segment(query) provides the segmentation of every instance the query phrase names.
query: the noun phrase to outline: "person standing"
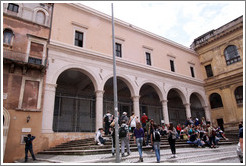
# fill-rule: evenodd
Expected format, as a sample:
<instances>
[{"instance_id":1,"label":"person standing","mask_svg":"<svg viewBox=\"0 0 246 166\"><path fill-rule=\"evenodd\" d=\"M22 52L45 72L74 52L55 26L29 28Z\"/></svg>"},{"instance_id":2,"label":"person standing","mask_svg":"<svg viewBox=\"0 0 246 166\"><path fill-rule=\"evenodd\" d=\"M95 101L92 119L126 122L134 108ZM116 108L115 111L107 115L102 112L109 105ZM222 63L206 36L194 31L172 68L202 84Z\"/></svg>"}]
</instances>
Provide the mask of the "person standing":
<instances>
[{"instance_id":1,"label":"person standing","mask_svg":"<svg viewBox=\"0 0 246 166\"><path fill-rule=\"evenodd\" d=\"M144 112L143 115L141 118L142 127L145 128L146 126L146 122L148 119L148 117Z\"/></svg>"},{"instance_id":2,"label":"person standing","mask_svg":"<svg viewBox=\"0 0 246 166\"><path fill-rule=\"evenodd\" d=\"M156 124L153 124L153 131L151 133L151 143L154 148L157 160L157 163L160 163L160 140L161 136L157 126Z\"/></svg>"},{"instance_id":3,"label":"person standing","mask_svg":"<svg viewBox=\"0 0 246 166\"><path fill-rule=\"evenodd\" d=\"M28 150L30 152L32 157L33 161L36 160L35 156L33 152L33 147L32 142L35 138L35 136L33 136L30 134L28 134L28 136L24 138L25 144L25 162L27 162L28 158Z\"/></svg>"},{"instance_id":4,"label":"person standing","mask_svg":"<svg viewBox=\"0 0 246 166\"><path fill-rule=\"evenodd\" d=\"M130 118L129 122L128 126L129 125L131 129L130 131L132 134L135 128L136 128L136 124L137 120L136 121L137 118L133 112Z\"/></svg>"},{"instance_id":5,"label":"person standing","mask_svg":"<svg viewBox=\"0 0 246 166\"><path fill-rule=\"evenodd\" d=\"M127 125L129 121L129 118L127 116L127 112L123 112L122 116L120 118L119 123L121 126L123 119Z\"/></svg>"},{"instance_id":6,"label":"person standing","mask_svg":"<svg viewBox=\"0 0 246 166\"><path fill-rule=\"evenodd\" d=\"M122 120L122 122L121 126L119 130L119 137L121 141L121 151L122 157L125 157L125 145L126 147L128 156L129 154L130 156L130 151L129 136L129 130L128 125L127 125L125 120Z\"/></svg>"},{"instance_id":7,"label":"person standing","mask_svg":"<svg viewBox=\"0 0 246 166\"><path fill-rule=\"evenodd\" d=\"M167 131L168 136L168 140L171 150L172 154L171 158L175 158L176 156L176 151L175 144L177 132L175 128L176 127L174 127L172 122L170 122L168 128L168 133Z\"/></svg>"},{"instance_id":8,"label":"person standing","mask_svg":"<svg viewBox=\"0 0 246 166\"><path fill-rule=\"evenodd\" d=\"M137 145L140 158L139 161L142 162L143 162L142 151L143 142L144 138L144 130L141 126L141 123L139 122L137 122L136 127L134 130L134 143L138 144Z\"/></svg>"},{"instance_id":9,"label":"person standing","mask_svg":"<svg viewBox=\"0 0 246 166\"><path fill-rule=\"evenodd\" d=\"M208 131L208 135L210 144L210 148L216 148L216 141L215 140L216 132L212 125L210 125L210 122L207 122Z\"/></svg>"},{"instance_id":10,"label":"person standing","mask_svg":"<svg viewBox=\"0 0 246 166\"><path fill-rule=\"evenodd\" d=\"M107 114L104 115L104 119L105 131L105 135L111 134L110 133L110 125L112 121L112 115L109 110L108 112L107 110Z\"/></svg>"}]
</instances>

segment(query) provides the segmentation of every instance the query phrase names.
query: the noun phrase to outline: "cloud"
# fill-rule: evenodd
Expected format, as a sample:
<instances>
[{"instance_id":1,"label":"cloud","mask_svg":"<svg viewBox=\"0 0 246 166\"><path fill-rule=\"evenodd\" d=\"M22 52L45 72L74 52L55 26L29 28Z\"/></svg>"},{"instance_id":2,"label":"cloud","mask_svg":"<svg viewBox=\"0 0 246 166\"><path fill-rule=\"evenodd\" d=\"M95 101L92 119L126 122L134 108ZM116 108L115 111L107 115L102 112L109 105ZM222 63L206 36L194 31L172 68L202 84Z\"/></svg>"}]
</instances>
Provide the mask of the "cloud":
<instances>
[{"instance_id":1,"label":"cloud","mask_svg":"<svg viewBox=\"0 0 246 166\"><path fill-rule=\"evenodd\" d=\"M115 4L114 5L114 17L133 25L151 32L188 47L190 46L194 39L211 30L219 27L229 22L245 13L245 1L220 1L216 2L212 1L167 1L81 1L82 4L89 6L106 14L111 15L111 3Z\"/></svg>"}]
</instances>

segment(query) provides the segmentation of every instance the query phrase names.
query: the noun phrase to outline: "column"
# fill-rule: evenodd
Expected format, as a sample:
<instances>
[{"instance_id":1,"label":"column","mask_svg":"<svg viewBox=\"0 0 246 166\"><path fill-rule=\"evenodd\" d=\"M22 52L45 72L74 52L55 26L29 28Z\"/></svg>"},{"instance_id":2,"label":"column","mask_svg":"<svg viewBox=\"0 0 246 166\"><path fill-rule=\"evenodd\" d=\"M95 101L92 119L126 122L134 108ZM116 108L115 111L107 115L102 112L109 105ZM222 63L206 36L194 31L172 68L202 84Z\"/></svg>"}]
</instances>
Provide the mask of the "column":
<instances>
[{"instance_id":1,"label":"column","mask_svg":"<svg viewBox=\"0 0 246 166\"><path fill-rule=\"evenodd\" d=\"M103 95L104 91L100 90L98 90L94 93L96 93L96 126L95 130L96 132L99 128L103 128Z\"/></svg>"},{"instance_id":2,"label":"column","mask_svg":"<svg viewBox=\"0 0 246 166\"><path fill-rule=\"evenodd\" d=\"M55 98L56 88L57 84L52 84L46 83L45 87L43 107L43 111L42 126L42 133L53 133L53 124L54 108Z\"/></svg>"},{"instance_id":3,"label":"column","mask_svg":"<svg viewBox=\"0 0 246 166\"><path fill-rule=\"evenodd\" d=\"M206 121L210 121L211 123L211 114L210 110L208 106L203 106L203 107L205 111L205 115Z\"/></svg>"},{"instance_id":4,"label":"column","mask_svg":"<svg viewBox=\"0 0 246 166\"><path fill-rule=\"evenodd\" d=\"M169 124L169 117L167 104L168 100L162 100L161 103L162 101L162 105L163 117L165 124Z\"/></svg>"},{"instance_id":5,"label":"column","mask_svg":"<svg viewBox=\"0 0 246 166\"><path fill-rule=\"evenodd\" d=\"M136 117L137 115L139 122L141 118L139 106L139 102L140 96L134 96L132 97L133 103L133 110Z\"/></svg>"},{"instance_id":6,"label":"column","mask_svg":"<svg viewBox=\"0 0 246 166\"><path fill-rule=\"evenodd\" d=\"M188 118L192 117L191 116L190 103L188 103L184 104L184 105L186 109L186 117Z\"/></svg>"}]
</instances>

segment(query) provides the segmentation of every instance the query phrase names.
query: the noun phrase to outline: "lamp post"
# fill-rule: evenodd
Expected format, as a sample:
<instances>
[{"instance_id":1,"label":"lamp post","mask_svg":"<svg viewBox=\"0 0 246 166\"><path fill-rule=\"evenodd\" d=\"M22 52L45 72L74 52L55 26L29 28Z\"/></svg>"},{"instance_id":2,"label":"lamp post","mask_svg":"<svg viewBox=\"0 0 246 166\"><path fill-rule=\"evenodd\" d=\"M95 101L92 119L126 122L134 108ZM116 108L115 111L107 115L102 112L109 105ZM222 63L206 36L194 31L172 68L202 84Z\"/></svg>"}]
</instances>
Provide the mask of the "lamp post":
<instances>
[{"instance_id":1,"label":"lamp post","mask_svg":"<svg viewBox=\"0 0 246 166\"><path fill-rule=\"evenodd\" d=\"M112 12L112 37L113 53L113 79L114 95L114 109L115 125L115 142L116 158L116 163L118 163L120 162L119 151L119 136L118 132L119 128L118 123L118 107L117 90L117 83L116 72L116 68L115 51L115 43L114 26L114 18L113 7L113 3L111 4Z\"/></svg>"}]
</instances>

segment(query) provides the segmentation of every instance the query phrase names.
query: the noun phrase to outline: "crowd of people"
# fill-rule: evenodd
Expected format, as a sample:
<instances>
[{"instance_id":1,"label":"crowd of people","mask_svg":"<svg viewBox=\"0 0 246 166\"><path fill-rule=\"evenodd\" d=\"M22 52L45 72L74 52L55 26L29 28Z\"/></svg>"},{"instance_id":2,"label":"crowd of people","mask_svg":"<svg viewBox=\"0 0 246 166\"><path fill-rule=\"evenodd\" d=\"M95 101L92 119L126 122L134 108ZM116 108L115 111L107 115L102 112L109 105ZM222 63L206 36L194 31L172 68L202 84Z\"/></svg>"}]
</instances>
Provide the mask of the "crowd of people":
<instances>
[{"instance_id":1,"label":"crowd of people","mask_svg":"<svg viewBox=\"0 0 246 166\"><path fill-rule=\"evenodd\" d=\"M176 152L175 143L177 139L184 140L189 144L194 145L198 147L203 147L207 146L211 148L217 148L220 139L227 139L222 129L218 126L214 126L208 121L206 121L204 117L200 119L196 118L193 120L190 116L184 124L179 124L176 126L171 122L168 124L163 123L159 125L156 124L153 119L149 119L145 112L140 119L133 113L129 118L126 112L123 112L118 121L119 125L119 137L121 141L121 156L124 157L130 155L130 139L133 138L134 142L137 146L139 154L139 162L143 162L142 151L142 146L151 147L152 151L156 153L157 162L160 162L160 147L161 137L166 138L169 143L172 155L171 158L177 157ZM108 111L104 116L105 135L112 135L112 155L116 154L115 153L115 130L114 128L115 124L113 115ZM103 128L100 128L96 135L96 142L101 146L106 142L102 137ZM127 155L125 153L125 149L126 147Z\"/></svg>"}]
</instances>

